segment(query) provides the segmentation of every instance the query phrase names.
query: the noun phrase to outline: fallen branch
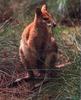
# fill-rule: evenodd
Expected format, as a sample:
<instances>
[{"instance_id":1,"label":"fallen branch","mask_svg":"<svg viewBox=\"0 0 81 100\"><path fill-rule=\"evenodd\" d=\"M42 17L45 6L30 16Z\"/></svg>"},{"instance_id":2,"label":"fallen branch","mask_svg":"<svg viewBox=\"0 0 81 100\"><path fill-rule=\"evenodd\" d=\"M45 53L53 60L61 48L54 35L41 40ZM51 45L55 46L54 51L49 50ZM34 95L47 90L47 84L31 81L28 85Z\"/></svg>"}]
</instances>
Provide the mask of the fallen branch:
<instances>
[{"instance_id":1,"label":"fallen branch","mask_svg":"<svg viewBox=\"0 0 81 100\"><path fill-rule=\"evenodd\" d=\"M43 80L43 78L39 78L33 77L30 78L26 77L22 77L24 78L19 78L8 84L7 83L7 87L11 88L16 87L25 81L26 82L31 82L37 80L38 81L39 80Z\"/></svg>"},{"instance_id":2,"label":"fallen branch","mask_svg":"<svg viewBox=\"0 0 81 100\"><path fill-rule=\"evenodd\" d=\"M61 64L55 66L58 68L63 68L65 66L72 64L72 62L66 62L68 63L65 63Z\"/></svg>"}]
</instances>

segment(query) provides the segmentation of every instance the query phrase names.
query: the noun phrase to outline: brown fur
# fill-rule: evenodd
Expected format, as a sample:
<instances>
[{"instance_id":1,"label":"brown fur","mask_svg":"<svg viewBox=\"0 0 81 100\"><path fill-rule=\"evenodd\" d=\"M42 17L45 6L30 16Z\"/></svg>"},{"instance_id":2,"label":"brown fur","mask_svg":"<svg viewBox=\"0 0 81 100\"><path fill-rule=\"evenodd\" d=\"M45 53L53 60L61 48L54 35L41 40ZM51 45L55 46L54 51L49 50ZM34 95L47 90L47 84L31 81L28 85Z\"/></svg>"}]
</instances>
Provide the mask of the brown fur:
<instances>
[{"instance_id":1,"label":"brown fur","mask_svg":"<svg viewBox=\"0 0 81 100\"><path fill-rule=\"evenodd\" d=\"M47 67L48 66L54 66L56 61L58 49L58 47L54 37L52 36L52 32L50 31L49 33L49 38L50 36L48 43L47 41L47 45L45 45L45 49L44 53L45 57L45 65L43 65ZM47 8L47 6L48 5L44 4L41 9L42 14L47 23L48 23L47 26L49 30L49 28L50 27L50 30L53 30L51 29L56 26L56 22L52 15L50 14ZM49 25L48 27L48 25L51 21L51 23L50 26Z\"/></svg>"},{"instance_id":2,"label":"brown fur","mask_svg":"<svg viewBox=\"0 0 81 100\"><path fill-rule=\"evenodd\" d=\"M46 14L42 13L42 9L41 11L39 8L37 8L35 14L35 16L33 22L28 25L24 30L22 34L20 43L19 54L21 61L26 69L28 71L29 75L40 76L40 70L39 72L38 68L42 68L42 64L43 65L47 66L48 64L45 63L48 62L48 56L50 56L50 59L54 58L54 65L55 63L56 56L57 50L57 45L54 38L50 36L52 35L50 34L49 33L47 27L47 23L48 22L44 21L45 15L47 18ZM48 16L48 20L51 19L51 16ZM40 64L41 66L38 65ZM53 64L53 61L52 62Z\"/></svg>"}]
</instances>

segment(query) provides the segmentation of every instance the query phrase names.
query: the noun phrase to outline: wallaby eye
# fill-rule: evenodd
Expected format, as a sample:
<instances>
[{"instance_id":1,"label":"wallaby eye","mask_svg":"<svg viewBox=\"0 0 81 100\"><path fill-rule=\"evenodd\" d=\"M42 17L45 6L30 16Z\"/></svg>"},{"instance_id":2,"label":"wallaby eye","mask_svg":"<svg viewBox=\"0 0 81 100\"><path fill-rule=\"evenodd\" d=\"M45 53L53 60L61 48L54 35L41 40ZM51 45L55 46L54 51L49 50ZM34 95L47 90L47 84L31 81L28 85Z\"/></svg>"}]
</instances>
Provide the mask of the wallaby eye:
<instances>
[{"instance_id":1,"label":"wallaby eye","mask_svg":"<svg viewBox=\"0 0 81 100\"><path fill-rule=\"evenodd\" d=\"M43 19L47 21L48 19L49 18L43 17Z\"/></svg>"}]
</instances>

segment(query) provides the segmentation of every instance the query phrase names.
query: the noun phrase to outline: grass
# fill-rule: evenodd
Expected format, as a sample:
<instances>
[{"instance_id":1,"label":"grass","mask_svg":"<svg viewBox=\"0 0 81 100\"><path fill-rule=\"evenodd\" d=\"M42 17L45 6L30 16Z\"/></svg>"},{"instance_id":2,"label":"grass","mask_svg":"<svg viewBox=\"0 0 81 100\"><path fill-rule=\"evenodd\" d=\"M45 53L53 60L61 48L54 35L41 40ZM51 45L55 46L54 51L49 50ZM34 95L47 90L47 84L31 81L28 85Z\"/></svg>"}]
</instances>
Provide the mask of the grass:
<instances>
[{"instance_id":1,"label":"grass","mask_svg":"<svg viewBox=\"0 0 81 100\"><path fill-rule=\"evenodd\" d=\"M39 91L39 89L35 92L32 92L34 93L27 96L24 93L25 97L19 95L19 97L13 95L12 93L12 96L9 95L9 93L4 93L5 96L4 97L2 92L1 95L1 97L5 98L6 95L8 95L10 96L9 98L15 97L15 99L15 100L19 98L22 100L21 98L23 98L23 100L30 100L25 98L32 98L36 100L37 97L38 99L39 100L46 100L46 99L47 98L52 98L47 100L66 100L69 98L71 100L79 100L80 98L80 68L81 62L80 64L81 59L81 55L77 50L77 53L75 49L73 52L72 48L67 45L67 47L63 39L64 34L61 32L65 32L65 36L67 31L70 34L73 30L73 29L66 27L58 26L54 31L54 35L56 39L60 49L63 51L65 56L68 57L69 57L70 61L74 62L70 65L67 65L67 66L61 69L61 76L57 78L50 79L51 81L45 85L41 86L41 90L39 94L39 92L36 92ZM22 31L22 25L12 26L9 24L4 27L3 28L0 33L0 68L9 70L9 71L11 75L14 75L16 68L16 67L20 66L18 64L19 59L18 58L18 49L19 45L20 35ZM23 92L27 91L25 89L24 88ZM76 32L77 33L76 35L80 34ZM67 36L68 38L68 33ZM14 91L13 88L12 90ZM5 53L6 51L6 55ZM25 86L23 87L25 88ZM21 89L20 91L22 91ZM13 74L12 73L13 71Z\"/></svg>"}]
</instances>

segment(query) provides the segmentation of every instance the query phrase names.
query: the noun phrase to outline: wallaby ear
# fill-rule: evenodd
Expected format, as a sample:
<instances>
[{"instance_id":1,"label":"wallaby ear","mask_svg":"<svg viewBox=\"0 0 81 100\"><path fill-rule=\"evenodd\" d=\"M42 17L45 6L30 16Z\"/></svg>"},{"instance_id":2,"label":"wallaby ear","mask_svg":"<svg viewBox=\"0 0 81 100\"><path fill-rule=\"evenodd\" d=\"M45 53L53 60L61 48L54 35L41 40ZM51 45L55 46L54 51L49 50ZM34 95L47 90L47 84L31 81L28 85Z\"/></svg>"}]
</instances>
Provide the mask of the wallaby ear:
<instances>
[{"instance_id":1,"label":"wallaby ear","mask_svg":"<svg viewBox=\"0 0 81 100\"><path fill-rule=\"evenodd\" d=\"M47 5L45 4L43 4L41 10L42 12L47 11Z\"/></svg>"},{"instance_id":2,"label":"wallaby ear","mask_svg":"<svg viewBox=\"0 0 81 100\"><path fill-rule=\"evenodd\" d=\"M42 14L41 9L40 8L36 8L35 12L37 16L41 16Z\"/></svg>"}]
</instances>

